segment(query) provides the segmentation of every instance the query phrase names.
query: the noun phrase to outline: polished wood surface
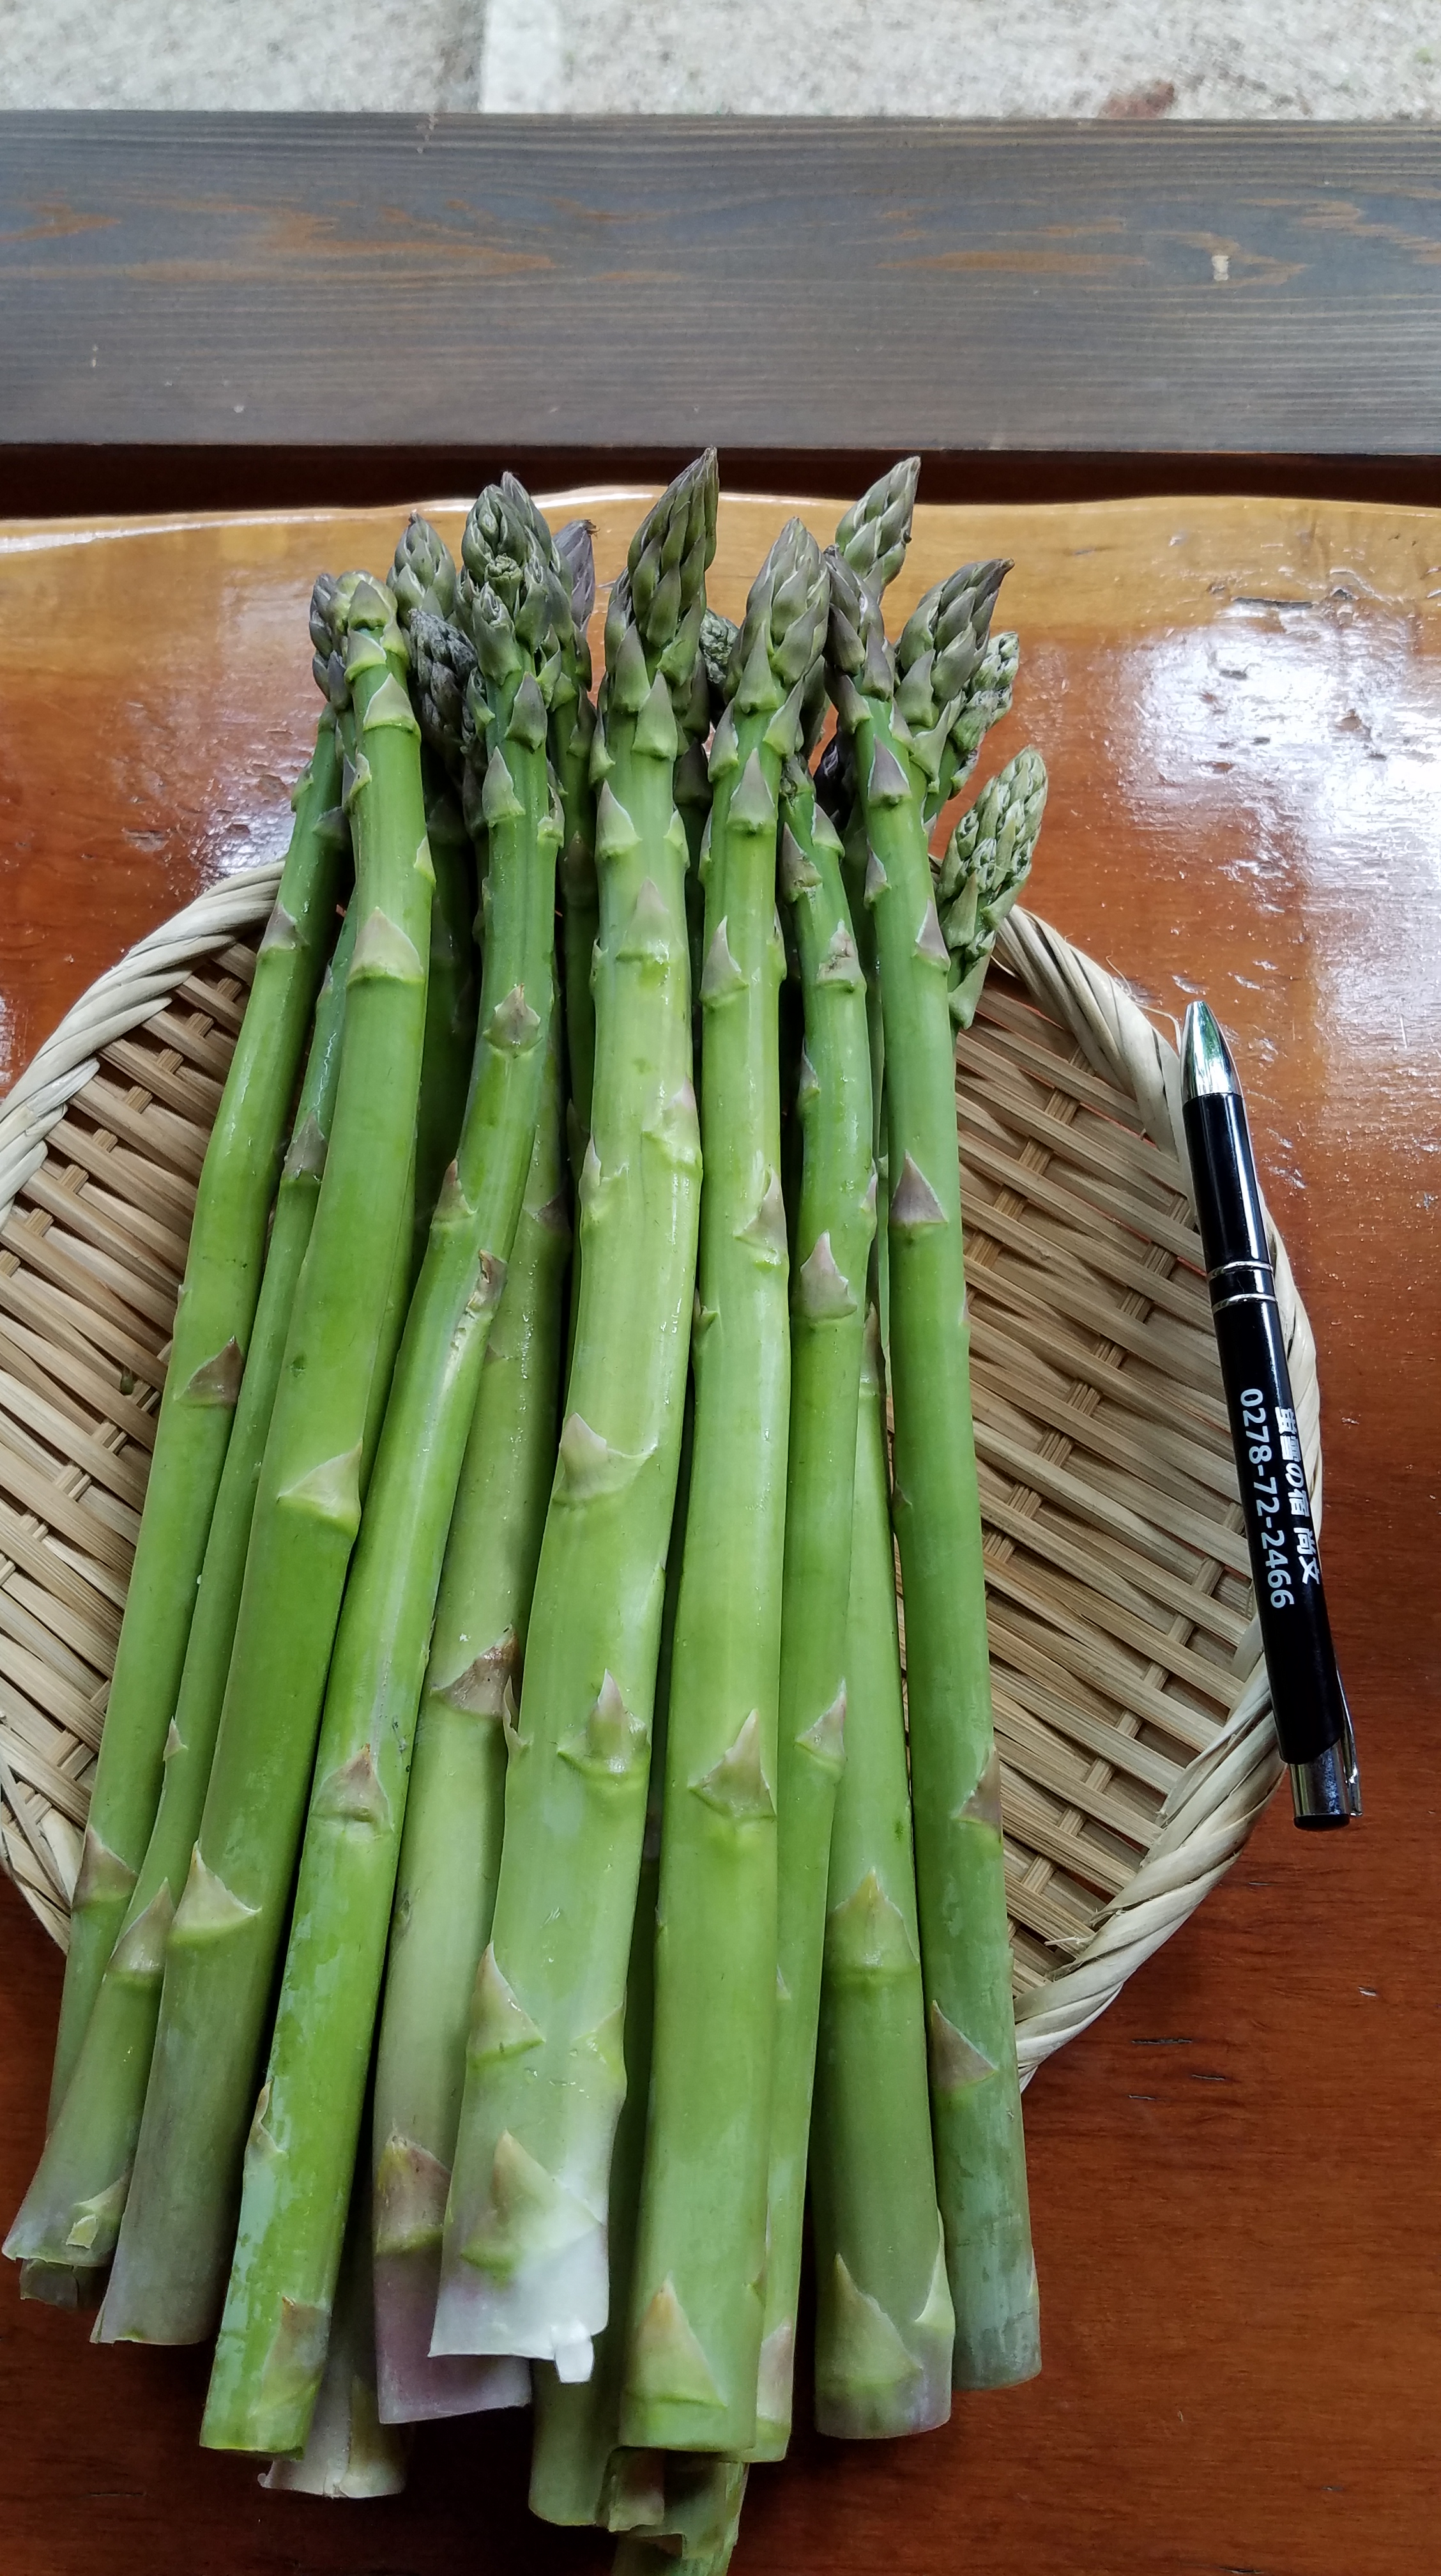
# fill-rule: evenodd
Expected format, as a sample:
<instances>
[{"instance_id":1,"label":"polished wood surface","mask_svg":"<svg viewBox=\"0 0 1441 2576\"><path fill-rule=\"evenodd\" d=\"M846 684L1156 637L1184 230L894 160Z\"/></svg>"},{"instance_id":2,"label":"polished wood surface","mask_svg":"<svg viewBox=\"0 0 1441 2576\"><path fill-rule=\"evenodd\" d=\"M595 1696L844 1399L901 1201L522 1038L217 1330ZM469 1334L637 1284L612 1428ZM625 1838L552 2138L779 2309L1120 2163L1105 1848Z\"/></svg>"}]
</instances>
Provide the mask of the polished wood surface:
<instances>
[{"instance_id":1,"label":"polished wood surface","mask_svg":"<svg viewBox=\"0 0 1441 2576\"><path fill-rule=\"evenodd\" d=\"M1317 1331L1324 1401L1327 1587L1360 1738L1368 1820L1343 1838L1302 1838L1274 1805L1235 1871L1095 2029L1042 2069L1025 2099L1047 2366L1026 2391L959 2402L949 2429L909 2445L839 2447L801 2438L788 2465L753 2476L736 2576L1151 2576L1151 2570L1290 2576L1411 2576L1431 2561L1441 2468L1435 1807L1441 1588L1436 1579L1441 1316L1441 516L1292 503L1185 501L923 513L897 606L967 555L1013 554L1003 610L1025 645L1016 709L986 759L1037 741L1053 785L1030 901L1167 1014L1204 989L1239 1049L1265 1181ZM284 844L287 784L313 724L303 605L316 568L389 559L394 520L295 514L284 520L0 531L0 1084L119 949L221 873ZM254 2466L195 2448L205 2369L195 2355L90 2348L82 2321L23 2304L0 2268L0 2568L25 2576L276 2576L279 2569L395 2576L604 2567L601 2544L526 2523L522 2442L505 2419L423 2431L404 2500L351 2507L258 2493ZM40 2142L60 1961L11 1888L0 1887L0 2219L18 2203ZM733 613L786 503L728 503L713 593ZM619 564L639 496L590 497L603 575Z\"/></svg>"},{"instance_id":2,"label":"polished wood surface","mask_svg":"<svg viewBox=\"0 0 1441 2576\"><path fill-rule=\"evenodd\" d=\"M1434 462L1441 431L1441 133L1429 125L1078 123L133 115L0 116L0 460L14 509L63 506L67 476L79 507L164 506L160 455L175 455L191 499L394 497L457 472L472 488L485 460L610 454L610 471L671 470L702 432L777 488L778 456L923 449L933 498L970 498L969 477L1027 457L1049 478L1088 458L1207 457ZM1012 498L1076 486L1034 481L1005 487Z\"/></svg>"}]
</instances>

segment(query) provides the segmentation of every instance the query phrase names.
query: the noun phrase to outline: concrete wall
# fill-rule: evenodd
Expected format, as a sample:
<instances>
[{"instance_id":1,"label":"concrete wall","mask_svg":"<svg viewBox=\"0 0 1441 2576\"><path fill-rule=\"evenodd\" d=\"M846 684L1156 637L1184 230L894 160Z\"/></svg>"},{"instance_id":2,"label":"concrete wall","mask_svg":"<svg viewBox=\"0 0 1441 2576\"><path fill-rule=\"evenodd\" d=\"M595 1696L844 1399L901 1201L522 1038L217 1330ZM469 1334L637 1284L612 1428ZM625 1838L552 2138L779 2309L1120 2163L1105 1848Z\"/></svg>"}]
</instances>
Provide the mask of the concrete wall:
<instances>
[{"instance_id":1,"label":"concrete wall","mask_svg":"<svg viewBox=\"0 0 1441 2576\"><path fill-rule=\"evenodd\" d=\"M1038 0L708 0L350 0L329 8L294 0L0 0L0 107L92 106L711 113L932 114L960 116L1441 117L1441 0Z\"/></svg>"}]
</instances>

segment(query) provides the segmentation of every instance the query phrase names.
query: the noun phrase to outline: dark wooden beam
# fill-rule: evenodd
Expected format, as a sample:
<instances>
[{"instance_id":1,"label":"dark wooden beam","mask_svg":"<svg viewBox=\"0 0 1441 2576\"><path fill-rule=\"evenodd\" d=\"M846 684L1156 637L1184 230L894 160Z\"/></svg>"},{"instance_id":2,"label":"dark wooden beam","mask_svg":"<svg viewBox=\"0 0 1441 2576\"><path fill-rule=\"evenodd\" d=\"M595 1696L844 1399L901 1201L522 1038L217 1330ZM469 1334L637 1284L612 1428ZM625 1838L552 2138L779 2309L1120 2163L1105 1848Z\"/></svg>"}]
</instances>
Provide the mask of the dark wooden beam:
<instances>
[{"instance_id":1,"label":"dark wooden beam","mask_svg":"<svg viewBox=\"0 0 1441 2576\"><path fill-rule=\"evenodd\" d=\"M278 496L365 497L447 481L500 454L592 473L654 470L711 439L744 460L745 479L853 482L855 460L919 447L933 492L1034 490L1125 489L1198 476L1332 490L1392 459L1381 487L1393 498L1427 498L1441 441L1441 130L1421 125L971 124L870 122L342 118L104 114L0 117L0 507L54 506L57 480L84 506L125 506L171 462L190 501Z\"/></svg>"}]
</instances>

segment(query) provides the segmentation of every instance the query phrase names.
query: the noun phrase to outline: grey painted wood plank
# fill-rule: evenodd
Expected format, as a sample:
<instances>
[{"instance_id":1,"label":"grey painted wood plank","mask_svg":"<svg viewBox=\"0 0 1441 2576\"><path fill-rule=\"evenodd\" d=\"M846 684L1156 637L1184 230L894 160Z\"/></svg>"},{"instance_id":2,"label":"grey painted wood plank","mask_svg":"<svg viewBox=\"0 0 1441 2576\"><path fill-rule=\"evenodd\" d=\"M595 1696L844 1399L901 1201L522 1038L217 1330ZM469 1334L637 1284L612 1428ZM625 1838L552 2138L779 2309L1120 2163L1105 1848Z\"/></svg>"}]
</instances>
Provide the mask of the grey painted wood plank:
<instances>
[{"instance_id":1,"label":"grey painted wood plank","mask_svg":"<svg viewBox=\"0 0 1441 2576\"><path fill-rule=\"evenodd\" d=\"M0 443L221 448L685 450L707 440L750 451L1136 452L1428 457L1441 445L1441 129L1419 126L1003 124L144 116L0 117Z\"/></svg>"}]
</instances>

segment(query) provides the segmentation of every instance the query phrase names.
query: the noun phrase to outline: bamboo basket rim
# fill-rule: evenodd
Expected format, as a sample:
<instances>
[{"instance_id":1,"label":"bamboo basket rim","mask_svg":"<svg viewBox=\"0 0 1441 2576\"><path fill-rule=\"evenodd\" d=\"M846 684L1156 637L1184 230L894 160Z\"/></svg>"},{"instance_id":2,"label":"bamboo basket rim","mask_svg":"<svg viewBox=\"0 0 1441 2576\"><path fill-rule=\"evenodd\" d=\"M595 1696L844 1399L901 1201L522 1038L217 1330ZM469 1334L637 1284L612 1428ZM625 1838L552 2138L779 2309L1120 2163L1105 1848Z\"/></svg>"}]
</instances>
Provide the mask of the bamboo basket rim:
<instances>
[{"instance_id":1,"label":"bamboo basket rim","mask_svg":"<svg viewBox=\"0 0 1441 2576\"><path fill-rule=\"evenodd\" d=\"M1037 1919L1060 1926L1045 1933L1042 1966L1016 1981L1017 2044L1023 2081L1051 2054L1099 2018L1137 1968L1182 1925L1234 1861L1281 1776L1264 1662L1247 1581L1244 1612L1235 1597L1223 1613L1216 1591L1194 1596L1220 1634L1231 1641L1231 1660L1201 1665L1183 1641L1165 1646L1173 1673L1200 1677L1203 1698L1158 1699L1170 1676L1155 1684L1128 1678L1147 1648L1127 1645L1137 1621L1125 1607L1132 1579L1107 1576L1108 1630L1103 1635L1075 1612L1075 1588L1057 1576L1055 1600L1041 1603L1041 1614L1055 1619L1057 1630L1035 1629L1033 1595L1021 1585L1020 1664L1025 1670L1059 1671L1081 1707L1079 1753L1057 1774L1055 1745L1064 1741L1039 1728L1052 1753L1029 1769L1010 1738L1001 1747L1013 1765L1017 1792L1031 1802L1015 1829L1020 1856L1011 1851L1012 1819L1008 1813L1008 1882L1013 1888L1012 1923L1024 1924L1028 1881L1056 1864L1065 1891L1072 1850L1096 1874L1090 1897L1069 1915L1053 1906ZM1156 1150L1155 1171L1136 1185L1150 1197L1122 1198L1120 1226L1113 1239L1134 1253L1137 1223L1154 1218L1158 1253L1171 1249L1142 1273L1130 1255L1110 1256L1110 1268L1120 1280L1135 1277L1169 1294L1196 1351L1210 1335L1198 1338L1185 1298L1172 1294L1177 1264L1190 1271L1184 1228L1194 1235L1176 1050L1148 1019L1124 983L1078 950L1045 921L1017 907L1002 927L996 953L999 1021L977 1022L983 1037L1013 1048L1007 1075L1040 1099L1053 1069L1068 1095L1065 1105L1073 1115L1080 1100L1093 1138L1111 1135L1128 1136L1132 1153ZM204 962L218 960L262 925L274 900L281 869L276 861L226 878L140 942L91 986L42 1045L0 1106L0 1230L7 1256L41 1239L15 1230L17 1202L25 1192L34 1197L55 1127L99 1073L108 1050L120 1048L130 1080L144 1084L144 1066L137 1072L125 1043L157 1016ZM64 1665L64 1650L54 1649L52 1664L10 1641L25 1634L30 1611L17 1609L8 1627L0 1620L0 1862L52 1936L63 1945L79 1847L86 1777L103 1720L104 1678L83 1709L72 1682L50 1684L54 1705L46 1707L46 1675ZM1042 1143L1008 1167L993 1151L1003 1126L991 1114L995 1096L979 1085L975 1096L993 1133L971 1139L973 1152L990 1156L1004 1183L994 1198L967 1199L968 1240L1023 1236L1028 1258L1055 1260L1056 1277L1082 1319L1093 1317L1084 1290L1089 1275L1077 1260L1087 1243L1076 1224L1090 1222L1100 1243L1120 1193L1101 1185L1084 1205L1063 1187L1046 1182L1051 1146L1070 1132L1056 1125L1043 1129ZM1267 1216L1279 1305L1295 1390L1298 1428L1319 1526L1321 1501L1318 1392L1313 1338L1281 1241ZM1056 1522L1042 1541L1064 1569L1076 1552L1066 1535L1085 1489L1074 1476L1051 1469L1029 1502ZM1142 1823L1129 1824L1109 1792L1111 1739L1152 1798ZM1071 1053L1045 1056L1023 1029L1017 1035L1005 1019L1005 993L1027 1005L1036 1014L1035 1031L1070 1039ZM1197 1748L1183 1765L1144 1754L1145 1723L1159 1711L1162 1724ZM1125 1530L1127 1508L1119 1475L1093 1467L1102 1522L1107 1531ZM1009 1168L1042 1209L1034 1225L1052 1224L1051 1235L1018 1228L1004 1210ZM69 1749L62 1793L57 1772L32 1754L38 1719L49 1722ZM59 1558L67 1555L31 1502L26 1523L32 1576L48 1540ZM1226 1532L1231 1596L1239 1593L1238 1513L1231 1507L1228 1520L1216 1515L1211 1525ZM1016 1585L1007 1539L987 1571L1007 1595L1007 1622ZM1161 1597L1179 1604L1167 1640L1186 1627L1189 1595L1174 1574ZM1098 1689L1137 1709L1107 1736ZM972 1317L983 1304L993 1275L970 1264ZM1093 1380L1129 1396L1139 1381L1122 1376L1127 1357L1122 1350L1113 1377ZM4 1530L0 1530L0 1584L9 1584L16 1570ZM995 1421L1014 1427L1015 1387ZM1130 1867L1131 1846L1113 1832L1117 1816L1142 1857ZM1169 1504L1170 1521L1185 1533L1194 1517ZM1023 1488L1029 1452L1005 1471ZM71 1454L85 1461L99 1452L71 1436ZM1206 1695L1222 1707L1219 1721L1201 1715ZM204 1133L209 1123L202 1105L186 1111ZM43 1413L36 1415L32 1396L31 1413L45 1438L55 1439ZM1080 1814L1069 1794L1072 1771L1086 1812ZM1111 1537L1104 1542L1123 1566L1128 1552ZM1051 1649L1070 1657L1064 1671L1048 1661ZM18 1707L11 1688L17 1670L25 1688ZM1055 1689L1038 1702L1054 1720ZM1116 1306L1116 1317L1140 1311L1134 1293L1129 1307ZM1206 1578L1213 1586L1226 1577L1219 1563ZM1084 1325L1105 1337L1106 1316ZM119 1527L125 1516L110 1502L110 1521ZM1109 1448L1124 1459L1126 1452L1111 1433ZM1061 1494L1060 1518L1045 1497ZM1031 1815L1037 1800L1045 1807L1038 1826ZM1012 1510L1005 1526L1026 1529ZM1094 1415L1073 1417L1082 1433ZM969 1130L962 1129L961 1153L965 1163ZM1225 1474L1216 1472L1211 1479L1219 1494ZM1116 1657L1130 1653L1131 1661L1117 1668ZM960 1061L967 1061L967 1040L961 1040ZM115 1432L115 1456L121 1453L121 1432ZM10 1492L32 1493L33 1481ZM998 1651L992 1626L993 1673ZM88 1648L92 1666L104 1660ZM63 1380L63 1357L54 1373Z\"/></svg>"}]
</instances>

